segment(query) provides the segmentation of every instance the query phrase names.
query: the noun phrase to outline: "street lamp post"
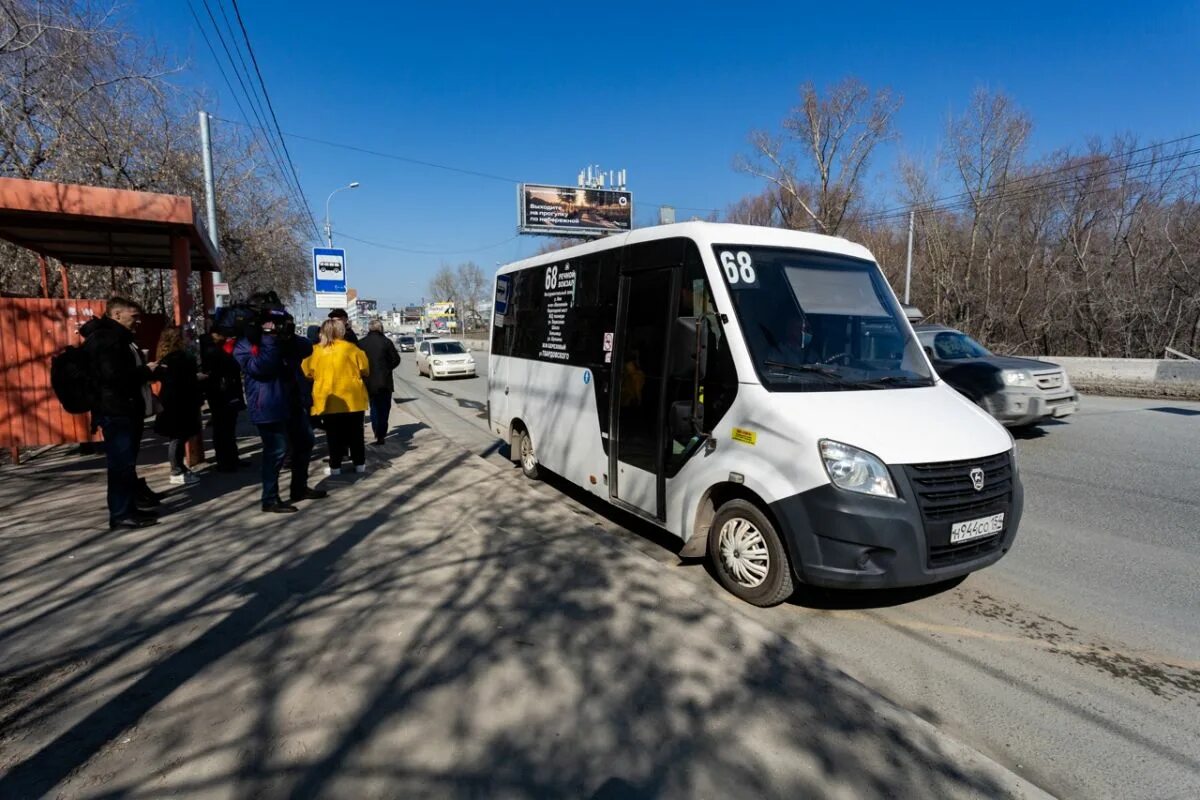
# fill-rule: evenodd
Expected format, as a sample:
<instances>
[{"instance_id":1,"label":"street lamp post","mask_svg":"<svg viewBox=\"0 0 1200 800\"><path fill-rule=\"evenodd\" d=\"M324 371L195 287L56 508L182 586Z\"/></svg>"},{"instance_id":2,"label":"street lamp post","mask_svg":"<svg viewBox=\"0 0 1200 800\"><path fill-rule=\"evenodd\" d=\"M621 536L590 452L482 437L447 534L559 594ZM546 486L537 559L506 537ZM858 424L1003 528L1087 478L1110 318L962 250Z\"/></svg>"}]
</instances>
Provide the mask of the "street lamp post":
<instances>
[{"instance_id":1,"label":"street lamp post","mask_svg":"<svg viewBox=\"0 0 1200 800\"><path fill-rule=\"evenodd\" d=\"M346 189L354 189L360 186L360 182L354 181L345 186L340 187L331 192L327 198L326 205L325 225L324 225L328 248L333 248L332 231L330 217L330 202L332 198L336 193Z\"/></svg>"}]
</instances>

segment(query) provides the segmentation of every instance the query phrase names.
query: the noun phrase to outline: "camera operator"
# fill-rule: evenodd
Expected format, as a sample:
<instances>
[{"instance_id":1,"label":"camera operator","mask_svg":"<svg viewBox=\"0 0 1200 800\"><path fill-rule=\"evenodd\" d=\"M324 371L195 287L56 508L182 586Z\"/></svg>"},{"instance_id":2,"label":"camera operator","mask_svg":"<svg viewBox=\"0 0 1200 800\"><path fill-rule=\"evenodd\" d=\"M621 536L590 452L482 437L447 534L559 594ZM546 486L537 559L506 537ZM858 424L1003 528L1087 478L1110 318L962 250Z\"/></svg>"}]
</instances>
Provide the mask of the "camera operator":
<instances>
[{"instance_id":1,"label":"camera operator","mask_svg":"<svg viewBox=\"0 0 1200 800\"><path fill-rule=\"evenodd\" d=\"M314 438L308 415L312 392L300 369L300 364L312 351L311 343L295 334L295 322L272 292L253 296L247 305L256 312L245 326L245 336L239 338L233 354L243 371L247 404L251 420L258 428L263 445L262 480L262 511L273 513L293 513L298 510L294 504L298 500L324 498L328 493L307 486L308 470ZM289 449L291 453L291 474L289 502L282 501L279 488L279 473Z\"/></svg>"}]
</instances>

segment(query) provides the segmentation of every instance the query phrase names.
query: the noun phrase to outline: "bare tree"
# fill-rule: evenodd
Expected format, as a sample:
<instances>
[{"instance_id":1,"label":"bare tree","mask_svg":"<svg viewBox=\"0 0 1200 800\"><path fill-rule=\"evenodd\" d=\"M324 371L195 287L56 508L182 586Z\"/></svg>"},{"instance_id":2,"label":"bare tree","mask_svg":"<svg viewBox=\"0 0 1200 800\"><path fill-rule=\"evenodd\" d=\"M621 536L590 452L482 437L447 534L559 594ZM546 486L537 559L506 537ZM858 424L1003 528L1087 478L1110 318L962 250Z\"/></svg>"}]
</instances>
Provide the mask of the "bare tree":
<instances>
[{"instance_id":1,"label":"bare tree","mask_svg":"<svg viewBox=\"0 0 1200 800\"><path fill-rule=\"evenodd\" d=\"M738 169L765 179L789 206L795 206L802 214L790 213L781 221L790 228L809 227L826 234L837 234L862 193L862 187L871 155L879 144L896 138L892 119L903 102L888 89L873 92L858 79L849 77L830 87L822 96L810 81L800 87L800 102L783 121L781 135L757 130L750 135L752 154L735 162Z\"/></svg>"},{"instance_id":2,"label":"bare tree","mask_svg":"<svg viewBox=\"0 0 1200 800\"><path fill-rule=\"evenodd\" d=\"M176 69L120 25L115 6L68 0L0 0L0 175L188 195L201 206L202 180L194 126L198 98L175 88L164 79ZM288 192L265 166L266 160L251 137L217 129L213 153L218 171L218 220L226 275L238 295L269 287L287 296L304 287L308 269L301 250L305 241L303 212L291 203ZM72 285L78 294L98 296L114 290L134 295L152 308L168 311L169 296L158 273L136 269L99 270L72 270ZM8 291L31 294L38 290L38 268L29 253L8 246L0 257L0 284Z\"/></svg>"}]
</instances>

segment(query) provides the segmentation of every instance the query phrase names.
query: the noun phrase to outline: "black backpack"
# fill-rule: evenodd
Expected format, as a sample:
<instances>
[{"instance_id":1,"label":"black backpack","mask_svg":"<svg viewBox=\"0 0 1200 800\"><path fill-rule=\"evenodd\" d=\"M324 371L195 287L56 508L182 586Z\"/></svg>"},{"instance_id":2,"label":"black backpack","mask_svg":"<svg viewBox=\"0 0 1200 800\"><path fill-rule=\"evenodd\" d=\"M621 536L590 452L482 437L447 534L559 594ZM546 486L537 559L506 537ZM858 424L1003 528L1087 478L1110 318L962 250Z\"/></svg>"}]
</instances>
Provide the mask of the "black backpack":
<instances>
[{"instance_id":1,"label":"black backpack","mask_svg":"<svg viewBox=\"0 0 1200 800\"><path fill-rule=\"evenodd\" d=\"M57 398L68 413L79 414L91 411L94 399L92 387L93 385L88 356L81 346L69 346L52 357L50 368L51 385Z\"/></svg>"}]
</instances>

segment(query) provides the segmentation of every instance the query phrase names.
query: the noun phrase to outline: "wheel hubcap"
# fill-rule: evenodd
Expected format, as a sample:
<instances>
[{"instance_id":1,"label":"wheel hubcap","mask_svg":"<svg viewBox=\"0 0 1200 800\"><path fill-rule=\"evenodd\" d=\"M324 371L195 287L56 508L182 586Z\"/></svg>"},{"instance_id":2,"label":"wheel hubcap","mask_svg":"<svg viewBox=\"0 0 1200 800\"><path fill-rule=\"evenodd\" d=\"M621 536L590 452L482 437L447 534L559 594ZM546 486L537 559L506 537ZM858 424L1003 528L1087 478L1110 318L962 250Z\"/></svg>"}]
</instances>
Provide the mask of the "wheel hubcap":
<instances>
[{"instance_id":1,"label":"wheel hubcap","mask_svg":"<svg viewBox=\"0 0 1200 800\"><path fill-rule=\"evenodd\" d=\"M527 436L521 439L521 459L523 467L527 470L531 470L535 467L536 463L531 442Z\"/></svg>"},{"instance_id":2,"label":"wheel hubcap","mask_svg":"<svg viewBox=\"0 0 1200 800\"><path fill-rule=\"evenodd\" d=\"M764 539L761 533L753 523L743 518L733 518L724 523L719 532L718 548L722 563L728 575L738 584L746 588L756 588L764 582L770 570L770 556Z\"/></svg>"}]
</instances>

